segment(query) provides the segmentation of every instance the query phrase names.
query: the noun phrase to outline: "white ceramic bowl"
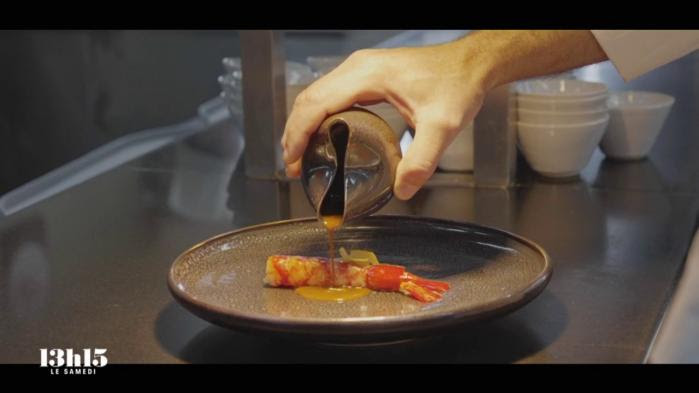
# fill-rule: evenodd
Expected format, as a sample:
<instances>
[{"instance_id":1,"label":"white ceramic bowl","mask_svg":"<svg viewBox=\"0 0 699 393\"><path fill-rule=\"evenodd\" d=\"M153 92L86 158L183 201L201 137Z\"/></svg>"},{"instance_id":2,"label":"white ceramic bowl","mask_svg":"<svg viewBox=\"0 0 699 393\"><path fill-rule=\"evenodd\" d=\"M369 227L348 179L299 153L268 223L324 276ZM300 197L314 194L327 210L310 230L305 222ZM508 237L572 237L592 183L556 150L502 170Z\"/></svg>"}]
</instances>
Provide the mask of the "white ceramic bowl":
<instances>
[{"instance_id":1,"label":"white ceramic bowl","mask_svg":"<svg viewBox=\"0 0 699 393\"><path fill-rule=\"evenodd\" d=\"M474 151L473 136L474 134L473 121L463 127L449 146L447 147L442 155L438 164L439 168L446 171L472 171L474 163Z\"/></svg>"},{"instance_id":2,"label":"white ceramic bowl","mask_svg":"<svg viewBox=\"0 0 699 393\"><path fill-rule=\"evenodd\" d=\"M590 111L563 111L559 110L547 111L531 110L522 108L518 108L518 120L525 123L544 124L561 124L580 123L591 122L603 119L608 113L608 109L602 109Z\"/></svg>"},{"instance_id":3,"label":"white ceramic bowl","mask_svg":"<svg viewBox=\"0 0 699 393\"><path fill-rule=\"evenodd\" d=\"M606 115L603 119L593 122L563 125L518 123L518 144L530 166L536 171L546 176L560 178L575 176L587 165L593 153L603 136L610 117Z\"/></svg>"},{"instance_id":4,"label":"white ceramic bowl","mask_svg":"<svg viewBox=\"0 0 699 393\"><path fill-rule=\"evenodd\" d=\"M653 92L629 91L615 93L611 95L608 101L610 116L610 121L608 130L603 139L600 146L603 152L609 157L619 159L639 159L644 157L648 154L655 142L674 103L675 99L671 96Z\"/></svg>"},{"instance_id":5,"label":"white ceramic bowl","mask_svg":"<svg viewBox=\"0 0 699 393\"><path fill-rule=\"evenodd\" d=\"M528 110L549 111L581 111L585 112L603 110L607 108L607 102L608 94L604 94L576 99L539 98L517 95L517 107Z\"/></svg>"},{"instance_id":6,"label":"white ceramic bowl","mask_svg":"<svg viewBox=\"0 0 699 393\"><path fill-rule=\"evenodd\" d=\"M519 96L531 98L555 98L561 100L571 100L588 98L607 94L608 90L606 84L570 79L539 79L535 80L524 81L517 84L516 89Z\"/></svg>"}]
</instances>

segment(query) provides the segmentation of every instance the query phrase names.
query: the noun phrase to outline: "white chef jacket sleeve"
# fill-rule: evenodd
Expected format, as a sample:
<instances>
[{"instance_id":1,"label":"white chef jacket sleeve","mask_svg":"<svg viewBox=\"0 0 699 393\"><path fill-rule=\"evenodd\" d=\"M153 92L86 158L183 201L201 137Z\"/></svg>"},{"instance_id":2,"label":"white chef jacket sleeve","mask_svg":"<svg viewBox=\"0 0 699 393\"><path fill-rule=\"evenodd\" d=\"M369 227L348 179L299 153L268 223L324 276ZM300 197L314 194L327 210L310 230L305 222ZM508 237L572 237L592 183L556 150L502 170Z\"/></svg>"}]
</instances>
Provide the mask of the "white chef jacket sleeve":
<instances>
[{"instance_id":1,"label":"white chef jacket sleeve","mask_svg":"<svg viewBox=\"0 0 699 393\"><path fill-rule=\"evenodd\" d=\"M628 81L699 49L699 30L592 30L593 35L623 78Z\"/></svg>"}]
</instances>

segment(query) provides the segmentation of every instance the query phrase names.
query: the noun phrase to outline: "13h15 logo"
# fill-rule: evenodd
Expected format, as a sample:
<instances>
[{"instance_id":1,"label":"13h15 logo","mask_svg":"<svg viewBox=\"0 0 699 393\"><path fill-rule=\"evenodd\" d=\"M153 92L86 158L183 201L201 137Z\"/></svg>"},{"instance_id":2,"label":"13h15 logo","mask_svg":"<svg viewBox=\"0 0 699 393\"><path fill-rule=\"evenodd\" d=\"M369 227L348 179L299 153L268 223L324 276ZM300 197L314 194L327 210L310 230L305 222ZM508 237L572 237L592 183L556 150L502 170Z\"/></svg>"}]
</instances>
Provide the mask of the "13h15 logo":
<instances>
[{"instance_id":1,"label":"13h15 logo","mask_svg":"<svg viewBox=\"0 0 699 393\"><path fill-rule=\"evenodd\" d=\"M108 361L106 355L107 350L99 348L90 349L86 349L75 351L71 348L67 349L54 349L40 348L41 358L40 366L49 368L51 374L68 374L91 375L96 373L96 368L100 368L106 366Z\"/></svg>"}]
</instances>

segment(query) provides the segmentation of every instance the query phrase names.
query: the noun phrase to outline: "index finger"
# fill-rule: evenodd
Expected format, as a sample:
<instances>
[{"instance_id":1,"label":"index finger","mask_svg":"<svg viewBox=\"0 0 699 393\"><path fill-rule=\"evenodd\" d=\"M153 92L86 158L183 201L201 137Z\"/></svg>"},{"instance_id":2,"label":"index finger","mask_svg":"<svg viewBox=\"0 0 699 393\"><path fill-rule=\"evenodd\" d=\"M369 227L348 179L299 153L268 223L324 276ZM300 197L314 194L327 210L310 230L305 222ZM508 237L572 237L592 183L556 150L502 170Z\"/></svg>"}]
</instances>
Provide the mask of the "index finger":
<instances>
[{"instance_id":1,"label":"index finger","mask_svg":"<svg viewBox=\"0 0 699 393\"><path fill-rule=\"evenodd\" d=\"M308 143L309 138L318 128L324 119L328 116L346 109L359 102L379 100L383 98L367 81L363 74L350 71L335 74L330 73L310 86L297 97L292 110L286 123L284 134L282 138L282 145L284 149L284 162L290 164L300 159Z\"/></svg>"}]
</instances>

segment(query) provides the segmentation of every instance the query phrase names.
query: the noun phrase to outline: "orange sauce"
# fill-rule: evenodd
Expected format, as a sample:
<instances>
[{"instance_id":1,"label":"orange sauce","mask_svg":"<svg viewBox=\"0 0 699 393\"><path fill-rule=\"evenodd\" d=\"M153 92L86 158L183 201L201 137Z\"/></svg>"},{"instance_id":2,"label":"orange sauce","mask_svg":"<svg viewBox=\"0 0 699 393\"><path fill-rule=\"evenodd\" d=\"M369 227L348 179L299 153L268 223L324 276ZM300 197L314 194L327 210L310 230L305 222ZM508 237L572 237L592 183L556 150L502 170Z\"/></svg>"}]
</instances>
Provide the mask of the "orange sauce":
<instances>
[{"instance_id":1,"label":"orange sauce","mask_svg":"<svg viewBox=\"0 0 699 393\"><path fill-rule=\"evenodd\" d=\"M343 217L340 215L334 215L330 216L323 216L322 218L324 226L330 231L331 231L341 226L343 222Z\"/></svg>"},{"instance_id":2,"label":"orange sauce","mask_svg":"<svg viewBox=\"0 0 699 393\"><path fill-rule=\"evenodd\" d=\"M322 219L324 225L328 231L328 240L329 254L330 264L331 278L331 282L335 283L335 263L334 259L335 255L334 236L335 230L341 226L343 222L343 217L340 215L334 215L330 216L323 216Z\"/></svg>"},{"instance_id":3,"label":"orange sauce","mask_svg":"<svg viewBox=\"0 0 699 393\"><path fill-rule=\"evenodd\" d=\"M314 300L342 302L353 300L363 297L369 294L371 290L364 288L356 288L352 287L346 288L332 288L310 287L300 287L295 289L296 293L306 298Z\"/></svg>"},{"instance_id":4,"label":"orange sauce","mask_svg":"<svg viewBox=\"0 0 699 393\"><path fill-rule=\"evenodd\" d=\"M339 288L335 287L328 288L318 287L300 287L295 289L296 293L306 298L314 300L342 302L353 300L363 297L369 294L372 291L366 288L343 287ZM322 216L322 221L328 232L328 241L330 265L331 282L335 283L335 257L334 234L335 230L341 226L343 222L343 217L339 215Z\"/></svg>"}]
</instances>

